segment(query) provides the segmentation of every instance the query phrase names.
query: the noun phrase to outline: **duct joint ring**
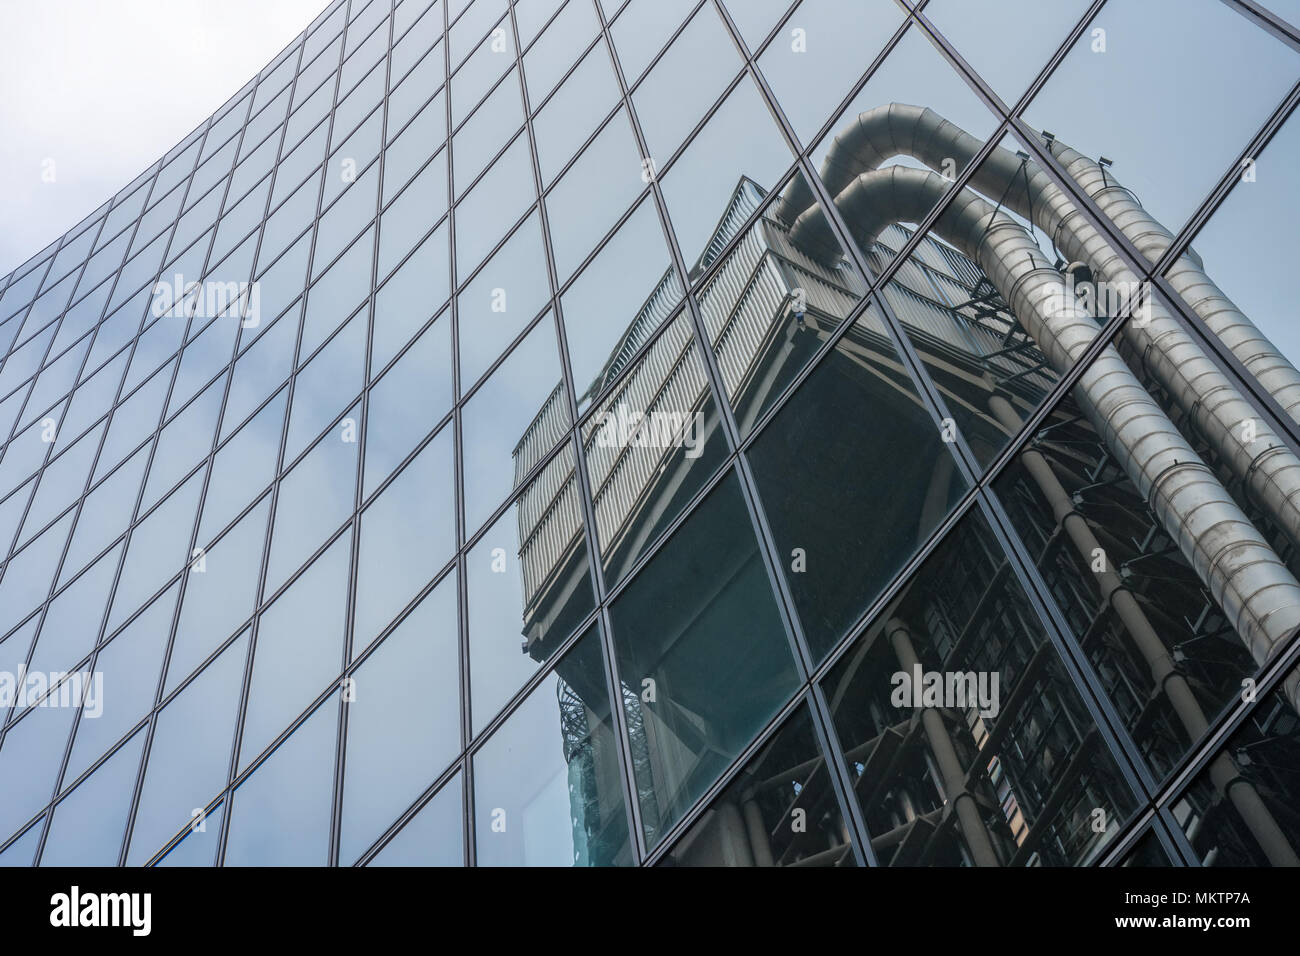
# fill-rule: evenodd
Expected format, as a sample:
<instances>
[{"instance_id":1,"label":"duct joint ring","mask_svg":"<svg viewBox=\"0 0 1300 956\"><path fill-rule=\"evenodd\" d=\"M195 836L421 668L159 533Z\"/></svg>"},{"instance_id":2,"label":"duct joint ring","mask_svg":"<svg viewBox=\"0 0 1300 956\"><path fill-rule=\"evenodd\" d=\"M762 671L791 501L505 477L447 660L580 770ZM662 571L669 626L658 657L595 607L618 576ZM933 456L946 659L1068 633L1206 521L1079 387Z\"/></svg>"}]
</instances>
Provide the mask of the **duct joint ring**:
<instances>
[{"instance_id":1,"label":"duct joint ring","mask_svg":"<svg viewBox=\"0 0 1300 956\"><path fill-rule=\"evenodd\" d=\"M1147 495L1147 506L1158 514L1160 510L1156 509L1156 499L1161 491L1162 482L1179 470L1191 469L1203 471L1208 479L1218 482L1210 468L1202 461L1197 458L1185 461L1175 461L1161 469L1150 478L1150 489Z\"/></svg>"}]
</instances>

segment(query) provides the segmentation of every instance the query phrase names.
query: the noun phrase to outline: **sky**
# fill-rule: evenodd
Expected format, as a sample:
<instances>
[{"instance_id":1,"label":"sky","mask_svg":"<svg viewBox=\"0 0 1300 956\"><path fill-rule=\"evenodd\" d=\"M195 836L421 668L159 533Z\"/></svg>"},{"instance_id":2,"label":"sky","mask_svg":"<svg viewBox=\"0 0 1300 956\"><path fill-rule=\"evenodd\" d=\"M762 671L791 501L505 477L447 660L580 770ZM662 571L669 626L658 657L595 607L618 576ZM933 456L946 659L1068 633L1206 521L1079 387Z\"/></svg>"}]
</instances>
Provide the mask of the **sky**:
<instances>
[{"instance_id":1,"label":"sky","mask_svg":"<svg viewBox=\"0 0 1300 956\"><path fill-rule=\"evenodd\" d=\"M185 136L266 65L328 5L325 0L0 0L0 165L0 277L8 273L78 223Z\"/></svg>"}]
</instances>

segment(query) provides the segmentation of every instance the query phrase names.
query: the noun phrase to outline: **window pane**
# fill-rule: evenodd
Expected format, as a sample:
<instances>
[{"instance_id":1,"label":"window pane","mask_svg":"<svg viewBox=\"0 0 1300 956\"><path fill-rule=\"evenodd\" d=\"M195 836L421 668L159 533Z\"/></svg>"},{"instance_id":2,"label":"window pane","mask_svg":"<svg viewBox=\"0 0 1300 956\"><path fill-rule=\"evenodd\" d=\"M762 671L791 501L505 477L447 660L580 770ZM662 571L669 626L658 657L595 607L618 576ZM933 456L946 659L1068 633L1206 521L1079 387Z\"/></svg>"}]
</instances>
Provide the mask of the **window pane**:
<instances>
[{"instance_id":1,"label":"window pane","mask_svg":"<svg viewBox=\"0 0 1300 956\"><path fill-rule=\"evenodd\" d=\"M466 560L470 659L469 666L474 731L479 733L529 677L550 658L594 606L583 528L574 486L572 453L567 449L555 457L470 550Z\"/></svg>"},{"instance_id":2,"label":"window pane","mask_svg":"<svg viewBox=\"0 0 1300 956\"><path fill-rule=\"evenodd\" d=\"M800 680L737 480L733 474L720 484L614 602L611 613L622 694L634 760L643 829L651 846L672 826L795 691Z\"/></svg>"},{"instance_id":3,"label":"window pane","mask_svg":"<svg viewBox=\"0 0 1300 956\"><path fill-rule=\"evenodd\" d=\"M1083 866L1098 860L1136 804L1091 716L981 514L973 511L927 560L915 578L844 655L823 685L878 861L887 866Z\"/></svg>"},{"instance_id":4,"label":"window pane","mask_svg":"<svg viewBox=\"0 0 1300 956\"><path fill-rule=\"evenodd\" d=\"M933 531L967 489L937 425L923 409L873 311L867 311L762 432L749 453L787 581L814 657L822 657L867 608ZM826 409L872 409L872 414L854 418L852 428L826 428Z\"/></svg>"},{"instance_id":5,"label":"window pane","mask_svg":"<svg viewBox=\"0 0 1300 956\"><path fill-rule=\"evenodd\" d=\"M843 818L831 781L831 775L806 707L800 707L781 729L747 765L661 862L662 866L856 866L848 827Z\"/></svg>"},{"instance_id":6,"label":"window pane","mask_svg":"<svg viewBox=\"0 0 1300 956\"><path fill-rule=\"evenodd\" d=\"M477 863L481 866L595 866L626 865L632 862L618 752L598 632L593 628L568 652L474 757L474 779Z\"/></svg>"}]
</instances>

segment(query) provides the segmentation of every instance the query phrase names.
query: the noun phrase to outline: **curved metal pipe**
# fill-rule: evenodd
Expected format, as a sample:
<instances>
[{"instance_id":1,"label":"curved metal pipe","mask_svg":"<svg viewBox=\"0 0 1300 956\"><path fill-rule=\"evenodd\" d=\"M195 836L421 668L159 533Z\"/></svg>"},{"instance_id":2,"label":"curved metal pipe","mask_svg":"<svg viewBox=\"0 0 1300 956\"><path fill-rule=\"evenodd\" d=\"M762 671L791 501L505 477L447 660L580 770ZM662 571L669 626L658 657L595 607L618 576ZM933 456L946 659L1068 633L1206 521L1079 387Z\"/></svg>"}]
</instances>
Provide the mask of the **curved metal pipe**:
<instances>
[{"instance_id":1,"label":"curved metal pipe","mask_svg":"<svg viewBox=\"0 0 1300 956\"><path fill-rule=\"evenodd\" d=\"M1281 441L1187 331L1160 302L1148 295L1146 319L1126 322L1120 333L1213 449L1244 484L1253 500L1269 515L1293 543L1300 544L1300 459ZM1097 278L1120 288L1139 289L1140 279L1065 194L1036 163L998 146L972 173L971 186L986 195L999 197L1003 205L1042 228L1067 258L1088 263ZM837 137L823 164L823 179L829 192L837 198L856 174L875 169L893 156L908 155L937 170L948 162L960 169L972 161L983 143L927 108L895 103L867 111ZM796 223L815 209L815 197L801 179L796 180L774 211L783 221ZM1240 320L1239 335L1253 343L1255 367L1273 367L1278 383L1284 378L1280 356L1269 358L1259 343L1244 330ZM1135 231L1150 232L1131 211L1122 223ZM1118 203L1117 189L1107 191L1108 203ZM1290 388L1283 383L1279 401L1287 400ZM1010 188L1018 178L1024 181L1024 188ZM1089 162L1071 149L1067 155ZM1077 171L1083 164L1070 159Z\"/></svg>"},{"instance_id":2,"label":"curved metal pipe","mask_svg":"<svg viewBox=\"0 0 1300 956\"><path fill-rule=\"evenodd\" d=\"M1300 422L1300 372L1206 274L1198 256L1184 254L1166 271L1166 278L1178 293L1293 420ZM1173 243L1174 236L1141 206L1129 190L1120 184L1096 162L1057 140L1048 146L1064 169L1150 262L1157 262Z\"/></svg>"},{"instance_id":3,"label":"curved metal pipe","mask_svg":"<svg viewBox=\"0 0 1300 956\"><path fill-rule=\"evenodd\" d=\"M1164 528L1214 597L1255 659L1262 666L1300 628L1300 585L1112 346L1107 345L1084 372L1074 390L1078 402ZM1079 303L1024 228L969 190L962 190L936 219L935 231L979 265L1059 374L1070 370L1100 332L1095 321ZM857 241L868 247L891 222L919 222L948 190L949 182L933 172L895 166L860 174L835 199ZM825 248L835 240L821 211L812 207L798 216L791 229L791 240L810 249ZM1300 674L1287 678L1287 697L1300 710Z\"/></svg>"}]
</instances>

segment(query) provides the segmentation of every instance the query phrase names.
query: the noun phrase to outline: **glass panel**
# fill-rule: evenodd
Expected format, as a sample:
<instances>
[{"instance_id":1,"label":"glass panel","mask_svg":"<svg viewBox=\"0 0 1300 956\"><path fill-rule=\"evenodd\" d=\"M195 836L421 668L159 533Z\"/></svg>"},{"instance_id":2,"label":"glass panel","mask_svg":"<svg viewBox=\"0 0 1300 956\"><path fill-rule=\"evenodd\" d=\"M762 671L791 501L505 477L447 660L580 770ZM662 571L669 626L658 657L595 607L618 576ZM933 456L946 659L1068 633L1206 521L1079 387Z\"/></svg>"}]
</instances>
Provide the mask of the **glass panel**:
<instances>
[{"instance_id":1,"label":"glass panel","mask_svg":"<svg viewBox=\"0 0 1300 956\"><path fill-rule=\"evenodd\" d=\"M349 425L346 418L355 423L360 420L360 406L354 406L340 425L324 436L282 480L274 520L274 528L266 582L267 594L276 591L292 571L299 567L354 510L357 472L357 443L355 439L355 424Z\"/></svg>"},{"instance_id":2,"label":"glass panel","mask_svg":"<svg viewBox=\"0 0 1300 956\"><path fill-rule=\"evenodd\" d=\"M1250 716L1169 808L1183 828L1202 867L1229 867L1296 866L1300 856L1300 829L1294 812L1300 767L1295 758L1300 731L1295 715L1294 670L1277 690L1260 699Z\"/></svg>"},{"instance_id":3,"label":"glass panel","mask_svg":"<svg viewBox=\"0 0 1300 956\"><path fill-rule=\"evenodd\" d=\"M226 784L248 646L247 632L234 642L158 714L126 864L136 866L143 864L195 818L194 811L203 809Z\"/></svg>"},{"instance_id":4,"label":"glass panel","mask_svg":"<svg viewBox=\"0 0 1300 956\"><path fill-rule=\"evenodd\" d=\"M944 439L904 372L874 310L867 310L762 432L749 454L785 576L814 658L821 658L870 605L939 524L967 488ZM855 416L851 429L825 428L826 409L871 409L871 415Z\"/></svg>"},{"instance_id":5,"label":"glass panel","mask_svg":"<svg viewBox=\"0 0 1300 956\"><path fill-rule=\"evenodd\" d=\"M90 653L99 639L103 609L109 597L120 556L120 547L111 550L52 600L47 610L31 657L30 672L45 674L70 670Z\"/></svg>"},{"instance_id":6,"label":"glass panel","mask_svg":"<svg viewBox=\"0 0 1300 956\"><path fill-rule=\"evenodd\" d=\"M455 190L458 195L463 194L478 175L523 124L524 116L517 73L512 70L497 85L465 123L453 135L453 166Z\"/></svg>"},{"instance_id":7,"label":"glass panel","mask_svg":"<svg viewBox=\"0 0 1300 956\"><path fill-rule=\"evenodd\" d=\"M526 474L534 468L557 443L570 425L569 408L564 389L552 318L548 312L468 400L462 411L462 439L466 529L475 531Z\"/></svg>"},{"instance_id":8,"label":"glass panel","mask_svg":"<svg viewBox=\"0 0 1300 956\"><path fill-rule=\"evenodd\" d=\"M622 2L601 1L607 20L617 15L609 30L621 65L629 85L634 83L697 4L695 0L632 0L619 12ZM702 32L712 24L706 24L698 29ZM688 68L684 74L691 74ZM687 99L695 98L688 94Z\"/></svg>"},{"instance_id":9,"label":"glass panel","mask_svg":"<svg viewBox=\"0 0 1300 956\"><path fill-rule=\"evenodd\" d=\"M592 5L579 0L567 4L523 58L523 64L530 102L534 107L545 99L555 87L581 51L585 50L600 31L600 24Z\"/></svg>"},{"instance_id":10,"label":"glass panel","mask_svg":"<svg viewBox=\"0 0 1300 956\"><path fill-rule=\"evenodd\" d=\"M620 98L617 82L605 45L599 42L585 56L557 92L534 117L533 129L543 183L549 184L573 155L609 114ZM535 109L540 100L530 90L531 103Z\"/></svg>"},{"instance_id":11,"label":"glass panel","mask_svg":"<svg viewBox=\"0 0 1300 956\"><path fill-rule=\"evenodd\" d=\"M1282 226L1300 216L1300 194L1287 171L1300 153L1300 114L1293 114L1262 153L1195 238L1192 254L1180 257L1164 275L1186 304L1201 316L1214 332L1232 346L1240 359L1255 358L1254 329L1233 327L1244 318L1258 329L1262 336L1295 366L1300 362L1300 329L1295 321L1294 298L1289 277L1300 246L1294 231ZM1267 370L1272 363L1266 355L1245 364L1293 417L1298 415L1296 390L1285 385L1296 380L1294 371L1282 378L1270 378Z\"/></svg>"},{"instance_id":12,"label":"glass panel","mask_svg":"<svg viewBox=\"0 0 1300 956\"><path fill-rule=\"evenodd\" d=\"M440 93L422 110L416 118L397 135L392 116L389 117L389 136L397 136L385 150L383 200L387 204L411 177L446 140L446 117L445 96ZM446 199L445 194L446 174L444 165L442 178L444 206Z\"/></svg>"},{"instance_id":13,"label":"glass panel","mask_svg":"<svg viewBox=\"0 0 1300 956\"><path fill-rule=\"evenodd\" d=\"M475 819L477 863L481 866L596 866L629 865L633 862L617 742L598 631L593 626L474 756Z\"/></svg>"},{"instance_id":14,"label":"glass panel","mask_svg":"<svg viewBox=\"0 0 1300 956\"><path fill-rule=\"evenodd\" d=\"M733 43L712 4L704 4L633 94L632 98L651 156L657 167L666 164L692 128L698 123L741 66Z\"/></svg>"},{"instance_id":15,"label":"glass panel","mask_svg":"<svg viewBox=\"0 0 1300 956\"><path fill-rule=\"evenodd\" d=\"M972 512L927 560L916 577L847 652L824 682L825 693L878 861L886 866L1083 866L1098 860L1136 804L1091 716L980 512Z\"/></svg>"},{"instance_id":16,"label":"glass panel","mask_svg":"<svg viewBox=\"0 0 1300 956\"><path fill-rule=\"evenodd\" d=\"M251 617L257 602L257 587L270 504L269 494L228 532L215 543L201 545L201 556L193 561L186 577L180 616L169 661L165 691L169 693L198 667L220 644Z\"/></svg>"},{"instance_id":17,"label":"glass panel","mask_svg":"<svg viewBox=\"0 0 1300 956\"><path fill-rule=\"evenodd\" d=\"M241 772L325 689L343 665L351 539L351 530L344 532L261 614L253 651L252 671L239 760Z\"/></svg>"},{"instance_id":18,"label":"glass panel","mask_svg":"<svg viewBox=\"0 0 1300 956\"><path fill-rule=\"evenodd\" d=\"M534 213L496 252L457 297L462 388L467 388L479 379L491 364L545 305L550 296L550 285L539 217Z\"/></svg>"},{"instance_id":19,"label":"glass panel","mask_svg":"<svg viewBox=\"0 0 1300 956\"><path fill-rule=\"evenodd\" d=\"M642 823L648 843L652 846L690 807L798 688L799 677L736 476L727 476L619 596L611 609L618 671L634 763Z\"/></svg>"},{"instance_id":20,"label":"glass panel","mask_svg":"<svg viewBox=\"0 0 1300 956\"><path fill-rule=\"evenodd\" d=\"M746 77L663 177L662 190L684 259L693 277L704 267L720 227L725 228L742 191L755 189L761 194L771 187L790 165L792 156L752 81Z\"/></svg>"},{"instance_id":21,"label":"glass panel","mask_svg":"<svg viewBox=\"0 0 1300 956\"><path fill-rule=\"evenodd\" d=\"M555 457L471 549L466 559L471 697L474 733L481 731L525 681L547 661L594 607L585 540L573 478L573 455L567 449Z\"/></svg>"},{"instance_id":22,"label":"glass panel","mask_svg":"<svg viewBox=\"0 0 1300 956\"><path fill-rule=\"evenodd\" d=\"M903 9L888 0L871 0L846 6L831 0L803 0L759 59L759 65L797 136L808 144L825 120L879 53L903 21Z\"/></svg>"},{"instance_id":23,"label":"glass panel","mask_svg":"<svg viewBox=\"0 0 1300 956\"><path fill-rule=\"evenodd\" d=\"M354 399L364 386L368 310L363 307L297 374L293 390L285 450L285 460L293 461L314 438L343 411L347 402Z\"/></svg>"},{"instance_id":24,"label":"glass panel","mask_svg":"<svg viewBox=\"0 0 1300 956\"><path fill-rule=\"evenodd\" d=\"M456 576L454 570L396 627L354 673L350 698L345 696L348 718L339 863L350 865L417 799L460 750L459 643L456 604Z\"/></svg>"},{"instance_id":25,"label":"glass panel","mask_svg":"<svg viewBox=\"0 0 1300 956\"><path fill-rule=\"evenodd\" d=\"M405 352L371 389L366 424L365 474L362 498L368 498L372 492L446 413L453 402L451 361L450 320L445 313Z\"/></svg>"},{"instance_id":26,"label":"glass panel","mask_svg":"<svg viewBox=\"0 0 1300 956\"><path fill-rule=\"evenodd\" d=\"M454 471L454 439L451 427L444 427L389 484L361 515L356 592L355 622L352 644L355 652L365 647L432 578L454 554L456 547Z\"/></svg>"},{"instance_id":27,"label":"glass panel","mask_svg":"<svg viewBox=\"0 0 1300 956\"><path fill-rule=\"evenodd\" d=\"M556 269L562 284L646 186L632 131L625 112L621 109L598 135L585 152L555 185L546 199Z\"/></svg>"},{"instance_id":28,"label":"glass panel","mask_svg":"<svg viewBox=\"0 0 1300 956\"><path fill-rule=\"evenodd\" d=\"M385 277L429 231L430 223L442 217L447 207L447 183L446 154L444 150L434 158L383 214L381 221L378 276ZM446 262L440 260L436 277L447 273Z\"/></svg>"},{"instance_id":29,"label":"glass panel","mask_svg":"<svg viewBox=\"0 0 1300 956\"><path fill-rule=\"evenodd\" d=\"M152 710L175 607L177 590L173 586L102 647L93 665L96 676L85 698L64 780L74 781L88 766ZM139 759L132 762L132 790Z\"/></svg>"},{"instance_id":30,"label":"glass panel","mask_svg":"<svg viewBox=\"0 0 1300 956\"><path fill-rule=\"evenodd\" d=\"M134 793L145 735L142 731L116 752L85 781L59 803L54 812L40 862L41 866L67 866L90 867L116 866Z\"/></svg>"},{"instance_id":31,"label":"glass panel","mask_svg":"<svg viewBox=\"0 0 1300 956\"><path fill-rule=\"evenodd\" d=\"M458 772L437 793L370 862L368 866L426 866L455 867L464 865L463 803L462 782Z\"/></svg>"},{"instance_id":32,"label":"glass panel","mask_svg":"<svg viewBox=\"0 0 1300 956\"><path fill-rule=\"evenodd\" d=\"M1300 53L1263 31L1233 8L1210 0L1122 0L1108 4L1094 19L1026 111L1026 122L1036 130L1050 130L1055 136L1054 153L1068 146L1094 160L1104 155L1114 162L1104 182L1095 176L1089 191L1094 193L1116 182L1135 191L1143 207L1170 232L1176 232L1293 84L1300 65ZM1152 102L1169 103L1170 108L1153 111L1116 110L1114 104L1126 101L1136 89ZM1248 73L1253 78L1247 95L1238 95L1230 78ZM1143 224L1122 216L1137 235L1148 231ZM1186 29L1170 30L1170 23L1184 24ZM1131 201L1133 195L1105 197Z\"/></svg>"},{"instance_id":33,"label":"glass panel","mask_svg":"<svg viewBox=\"0 0 1300 956\"><path fill-rule=\"evenodd\" d=\"M1008 105L1014 105L1090 5L1083 0L1046 4L1025 0L932 0L926 6L924 14ZM1014 57L1006 55L1008 50L1016 50Z\"/></svg>"},{"instance_id":34,"label":"glass panel","mask_svg":"<svg viewBox=\"0 0 1300 956\"><path fill-rule=\"evenodd\" d=\"M848 825L843 818L827 765L808 710L802 705L776 734L754 757L660 862L661 866L747 867L760 866L856 866Z\"/></svg>"},{"instance_id":35,"label":"glass panel","mask_svg":"<svg viewBox=\"0 0 1300 956\"><path fill-rule=\"evenodd\" d=\"M728 452L688 314L681 312L621 380L584 425L583 441L607 586L613 586L667 527L724 462Z\"/></svg>"},{"instance_id":36,"label":"glass panel","mask_svg":"<svg viewBox=\"0 0 1300 956\"><path fill-rule=\"evenodd\" d=\"M448 296L448 265L449 259L448 226L446 222L435 230L380 288L375 297L371 369L383 368L441 306Z\"/></svg>"},{"instance_id":37,"label":"glass panel","mask_svg":"<svg viewBox=\"0 0 1300 956\"><path fill-rule=\"evenodd\" d=\"M682 297L683 289L664 240L656 205L651 197L644 200L561 297L570 361L581 413L624 369L628 358L666 318Z\"/></svg>"},{"instance_id":38,"label":"glass panel","mask_svg":"<svg viewBox=\"0 0 1300 956\"><path fill-rule=\"evenodd\" d=\"M214 458L197 539L201 543L208 542L238 514L274 477L288 389L283 389L218 451Z\"/></svg>"},{"instance_id":39,"label":"glass panel","mask_svg":"<svg viewBox=\"0 0 1300 956\"><path fill-rule=\"evenodd\" d=\"M59 766L63 758L73 718L77 711L76 707L32 707L26 716L6 731L0 751L0 779L5 780L5 798L0 803L0 829L6 838L24 824L50 800L54 793Z\"/></svg>"},{"instance_id":40,"label":"glass panel","mask_svg":"<svg viewBox=\"0 0 1300 956\"><path fill-rule=\"evenodd\" d=\"M328 862L335 756L335 740L338 729L338 706L332 699L325 702L239 786L232 798L231 817L224 862L226 866L325 866Z\"/></svg>"},{"instance_id":41,"label":"glass panel","mask_svg":"<svg viewBox=\"0 0 1300 956\"><path fill-rule=\"evenodd\" d=\"M374 257L374 227L366 230L349 248L315 283L309 292L299 351L300 361L311 355L366 299L370 291L372 262ZM365 310L360 324L365 325ZM364 356L364 347L359 352Z\"/></svg>"},{"instance_id":42,"label":"glass panel","mask_svg":"<svg viewBox=\"0 0 1300 956\"><path fill-rule=\"evenodd\" d=\"M7 631L28 613L40 605L51 592L50 582L54 577L73 520L70 514L54 524L20 552L9 559L0 584L0 633Z\"/></svg>"},{"instance_id":43,"label":"glass panel","mask_svg":"<svg viewBox=\"0 0 1300 956\"><path fill-rule=\"evenodd\" d=\"M175 573L186 566L190 558L190 544L203 477L201 472L195 474L134 527L115 593L107 627L114 629L161 587Z\"/></svg>"},{"instance_id":44,"label":"glass panel","mask_svg":"<svg viewBox=\"0 0 1300 956\"><path fill-rule=\"evenodd\" d=\"M82 507L60 575L60 583L67 580L127 528L130 522L134 505L144 473L148 452L146 446L87 495Z\"/></svg>"},{"instance_id":45,"label":"glass panel","mask_svg":"<svg viewBox=\"0 0 1300 956\"><path fill-rule=\"evenodd\" d=\"M469 275L478 264L520 218L535 199L535 188L527 138L522 133L460 202L456 209L456 264L458 281Z\"/></svg>"}]
</instances>

